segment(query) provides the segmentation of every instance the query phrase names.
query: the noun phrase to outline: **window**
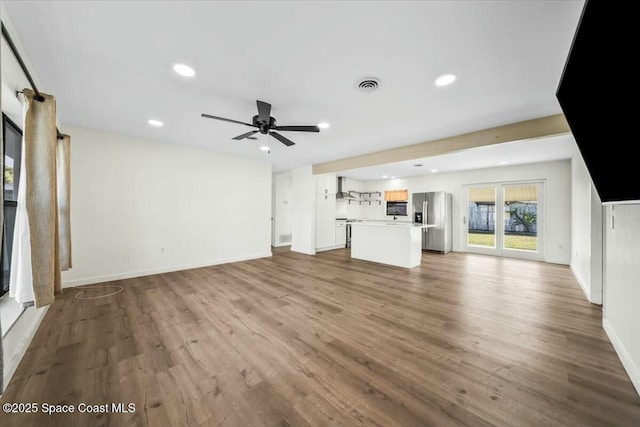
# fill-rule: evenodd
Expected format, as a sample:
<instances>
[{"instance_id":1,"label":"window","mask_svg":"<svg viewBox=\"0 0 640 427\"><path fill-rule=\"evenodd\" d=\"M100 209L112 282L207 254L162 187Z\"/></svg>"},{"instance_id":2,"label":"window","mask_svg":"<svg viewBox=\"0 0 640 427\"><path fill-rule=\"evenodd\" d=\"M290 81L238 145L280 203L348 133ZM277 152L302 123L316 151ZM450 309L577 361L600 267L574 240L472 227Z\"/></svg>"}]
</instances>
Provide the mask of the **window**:
<instances>
[{"instance_id":1,"label":"window","mask_svg":"<svg viewBox=\"0 0 640 427\"><path fill-rule=\"evenodd\" d=\"M21 163L22 145L22 132L18 126L5 115L2 115L4 149L3 170L4 212L3 235L1 253L1 269L2 287L0 294L1 296L9 290L10 270L17 202L17 198Z\"/></svg>"}]
</instances>

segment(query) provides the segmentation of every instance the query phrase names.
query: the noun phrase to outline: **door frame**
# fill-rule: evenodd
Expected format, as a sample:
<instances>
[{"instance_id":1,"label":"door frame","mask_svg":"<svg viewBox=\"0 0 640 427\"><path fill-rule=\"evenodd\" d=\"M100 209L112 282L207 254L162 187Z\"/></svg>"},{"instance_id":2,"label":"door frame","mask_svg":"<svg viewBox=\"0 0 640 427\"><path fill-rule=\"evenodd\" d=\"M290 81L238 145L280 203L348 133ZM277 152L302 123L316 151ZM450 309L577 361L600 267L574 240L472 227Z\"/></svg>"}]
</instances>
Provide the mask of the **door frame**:
<instances>
[{"instance_id":1,"label":"door frame","mask_svg":"<svg viewBox=\"0 0 640 427\"><path fill-rule=\"evenodd\" d=\"M542 261L544 260L544 240L546 217L544 198L546 179L538 179L536 180L508 181L471 184L465 184L462 189L463 197L461 247L464 252L474 253L497 256ZM537 223L537 250L533 251L504 248L504 187L513 185L536 185L538 190ZM495 223L495 247L472 246L468 245L468 215L469 195L468 190L472 188L495 188L496 198Z\"/></svg>"}]
</instances>

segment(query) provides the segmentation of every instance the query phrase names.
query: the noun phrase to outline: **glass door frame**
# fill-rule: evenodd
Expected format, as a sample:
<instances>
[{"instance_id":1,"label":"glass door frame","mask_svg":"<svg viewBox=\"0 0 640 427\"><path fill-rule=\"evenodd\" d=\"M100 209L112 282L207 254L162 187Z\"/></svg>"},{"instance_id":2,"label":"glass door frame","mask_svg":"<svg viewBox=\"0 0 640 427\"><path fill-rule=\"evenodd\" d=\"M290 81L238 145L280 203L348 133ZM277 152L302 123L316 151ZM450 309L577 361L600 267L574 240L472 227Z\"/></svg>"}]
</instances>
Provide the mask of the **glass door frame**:
<instances>
[{"instance_id":1,"label":"glass door frame","mask_svg":"<svg viewBox=\"0 0 640 427\"><path fill-rule=\"evenodd\" d=\"M511 181L488 183L471 184L463 185L462 230L461 235L462 243L461 248L465 252L533 260L544 260L544 222L545 218L544 201L544 188L545 180L531 180L529 181ZM536 223L537 251L504 248L504 211L505 187L518 185L529 186L537 186L537 212ZM468 245L468 223L469 189L486 189L491 188L495 189L496 198L495 221L495 247Z\"/></svg>"}]
</instances>

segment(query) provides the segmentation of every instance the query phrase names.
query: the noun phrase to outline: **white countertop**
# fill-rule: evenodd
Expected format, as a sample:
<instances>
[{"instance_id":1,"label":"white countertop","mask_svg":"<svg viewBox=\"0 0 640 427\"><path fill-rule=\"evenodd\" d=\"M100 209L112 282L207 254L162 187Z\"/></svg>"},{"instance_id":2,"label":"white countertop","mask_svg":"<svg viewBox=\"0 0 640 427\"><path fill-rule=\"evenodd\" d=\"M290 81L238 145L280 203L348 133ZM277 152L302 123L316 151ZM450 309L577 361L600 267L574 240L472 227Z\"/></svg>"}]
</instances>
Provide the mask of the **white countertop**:
<instances>
[{"instance_id":1,"label":"white countertop","mask_svg":"<svg viewBox=\"0 0 640 427\"><path fill-rule=\"evenodd\" d=\"M428 228L435 227L435 224L420 224L404 222L397 222L387 221L383 222L379 221L360 221L350 223L351 226L383 227L394 228Z\"/></svg>"}]
</instances>

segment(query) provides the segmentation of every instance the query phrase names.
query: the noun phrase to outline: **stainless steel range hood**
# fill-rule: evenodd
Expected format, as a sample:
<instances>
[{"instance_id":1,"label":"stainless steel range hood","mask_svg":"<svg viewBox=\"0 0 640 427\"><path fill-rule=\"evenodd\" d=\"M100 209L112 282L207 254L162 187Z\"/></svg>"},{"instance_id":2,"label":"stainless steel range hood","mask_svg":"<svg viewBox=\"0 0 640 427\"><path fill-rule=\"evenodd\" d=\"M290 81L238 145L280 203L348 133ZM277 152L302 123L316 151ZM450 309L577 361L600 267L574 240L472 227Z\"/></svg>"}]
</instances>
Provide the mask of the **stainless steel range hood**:
<instances>
[{"instance_id":1,"label":"stainless steel range hood","mask_svg":"<svg viewBox=\"0 0 640 427\"><path fill-rule=\"evenodd\" d=\"M338 184L336 196L336 199L354 199L356 198L344 190L343 192L343 184L346 178L344 177L338 177Z\"/></svg>"}]
</instances>

